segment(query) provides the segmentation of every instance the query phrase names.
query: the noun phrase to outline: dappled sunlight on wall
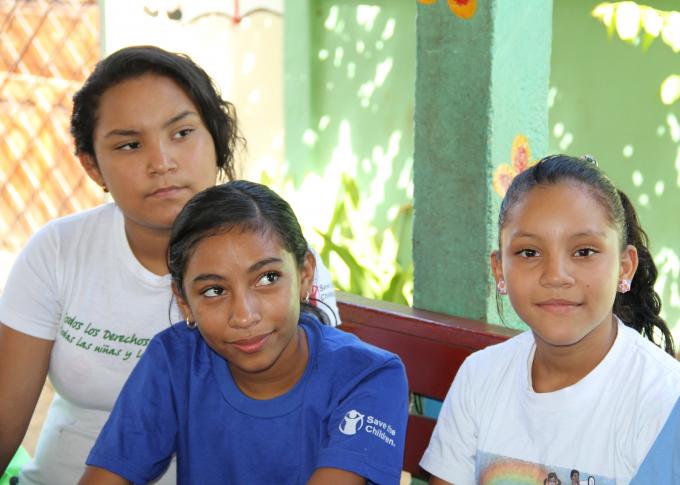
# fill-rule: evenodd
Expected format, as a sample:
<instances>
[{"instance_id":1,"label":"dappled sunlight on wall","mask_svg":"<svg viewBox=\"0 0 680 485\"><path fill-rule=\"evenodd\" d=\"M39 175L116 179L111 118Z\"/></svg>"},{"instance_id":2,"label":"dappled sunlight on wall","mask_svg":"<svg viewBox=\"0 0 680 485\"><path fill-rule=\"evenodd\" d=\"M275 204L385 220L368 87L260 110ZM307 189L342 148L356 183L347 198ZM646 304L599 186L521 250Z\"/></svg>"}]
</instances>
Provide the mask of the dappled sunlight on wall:
<instances>
[{"instance_id":1,"label":"dappled sunlight on wall","mask_svg":"<svg viewBox=\"0 0 680 485\"><path fill-rule=\"evenodd\" d=\"M315 2L311 15L311 45L309 73L310 123L286 134L292 160L286 169L304 197L314 194L313 203L301 201L296 206L306 226L315 228L307 233L313 243L329 261L340 287L370 297L392 299L396 292L401 294L395 301L410 302L410 296L411 246L414 81L415 77L415 4L408 7L386 3L371 5L332 1ZM286 113L287 119L296 114ZM401 290L393 290L400 283Z\"/></svg>"},{"instance_id":2,"label":"dappled sunlight on wall","mask_svg":"<svg viewBox=\"0 0 680 485\"><path fill-rule=\"evenodd\" d=\"M609 18L610 37L602 26L603 19L590 14L600 2L591 0L578 7L572 1L556 0L555 4L551 85L549 98L550 120L549 152L564 152L574 155L591 154L619 188L627 194L635 205L643 226L650 238L650 247L659 271L656 289L662 300L662 315L673 329L676 339L680 342L680 227L677 223L680 202L680 105L665 103L660 93L660 85L676 68L679 57L668 38L653 42L645 36L646 28L639 17L634 29L619 17L620 29L615 18ZM672 21L663 28L673 29Z\"/></svg>"}]
</instances>

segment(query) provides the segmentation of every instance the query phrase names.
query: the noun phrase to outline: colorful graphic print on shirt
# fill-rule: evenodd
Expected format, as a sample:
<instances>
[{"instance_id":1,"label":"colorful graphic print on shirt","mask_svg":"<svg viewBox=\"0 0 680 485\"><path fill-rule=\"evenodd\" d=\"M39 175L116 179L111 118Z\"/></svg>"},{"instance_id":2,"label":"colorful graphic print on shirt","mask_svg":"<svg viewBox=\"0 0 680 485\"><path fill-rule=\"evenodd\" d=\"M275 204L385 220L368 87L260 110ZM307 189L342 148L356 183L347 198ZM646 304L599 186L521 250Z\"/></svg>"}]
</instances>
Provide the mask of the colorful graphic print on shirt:
<instances>
[{"instance_id":1,"label":"colorful graphic print on shirt","mask_svg":"<svg viewBox=\"0 0 680 485\"><path fill-rule=\"evenodd\" d=\"M571 475L575 470L579 476L574 478L579 485L616 485L616 480L591 473L586 470L580 470L576 467L568 468L533 463L483 452L478 450L476 468L476 484L485 485L572 485Z\"/></svg>"}]
</instances>

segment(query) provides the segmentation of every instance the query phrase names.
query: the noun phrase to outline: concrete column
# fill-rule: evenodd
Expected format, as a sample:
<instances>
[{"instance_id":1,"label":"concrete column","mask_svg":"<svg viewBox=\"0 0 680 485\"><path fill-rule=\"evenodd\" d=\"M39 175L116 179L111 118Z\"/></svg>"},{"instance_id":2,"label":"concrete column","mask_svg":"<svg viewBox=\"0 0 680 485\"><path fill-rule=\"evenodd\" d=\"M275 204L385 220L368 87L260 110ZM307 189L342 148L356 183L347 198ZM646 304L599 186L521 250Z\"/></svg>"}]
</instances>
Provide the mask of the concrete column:
<instances>
[{"instance_id":1,"label":"concrete column","mask_svg":"<svg viewBox=\"0 0 680 485\"><path fill-rule=\"evenodd\" d=\"M494 178L522 168L519 164L539 158L545 154L547 143L547 102L551 44L552 2L544 0L440 0L435 3L429 0L419 3L417 13L417 59L415 116L414 219L415 307L471 318L497 322L494 286L489 267L489 253L497 247L496 220L501 197L494 187ZM454 10L463 5L471 6L462 16ZM515 162L513 166L513 141Z\"/></svg>"}]
</instances>

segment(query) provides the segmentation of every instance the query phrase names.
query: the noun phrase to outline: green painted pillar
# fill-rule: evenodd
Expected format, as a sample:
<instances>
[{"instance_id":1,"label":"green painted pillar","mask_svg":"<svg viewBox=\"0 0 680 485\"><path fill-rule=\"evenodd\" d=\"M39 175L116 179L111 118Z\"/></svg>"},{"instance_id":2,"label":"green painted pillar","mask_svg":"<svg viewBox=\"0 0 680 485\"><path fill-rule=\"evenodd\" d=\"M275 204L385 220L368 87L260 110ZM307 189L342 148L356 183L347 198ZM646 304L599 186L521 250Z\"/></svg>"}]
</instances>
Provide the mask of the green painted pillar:
<instances>
[{"instance_id":1,"label":"green painted pillar","mask_svg":"<svg viewBox=\"0 0 680 485\"><path fill-rule=\"evenodd\" d=\"M415 274L414 307L497 323L495 288L490 272L489 253L497 247L496 221L504 185L512 173L522 169L525 164L543 156L547 146L547 105L551 42L552 2L544 0L421 0L417 12L417 54L414 157L414 254Z\"/></svg>"}]
</instances>

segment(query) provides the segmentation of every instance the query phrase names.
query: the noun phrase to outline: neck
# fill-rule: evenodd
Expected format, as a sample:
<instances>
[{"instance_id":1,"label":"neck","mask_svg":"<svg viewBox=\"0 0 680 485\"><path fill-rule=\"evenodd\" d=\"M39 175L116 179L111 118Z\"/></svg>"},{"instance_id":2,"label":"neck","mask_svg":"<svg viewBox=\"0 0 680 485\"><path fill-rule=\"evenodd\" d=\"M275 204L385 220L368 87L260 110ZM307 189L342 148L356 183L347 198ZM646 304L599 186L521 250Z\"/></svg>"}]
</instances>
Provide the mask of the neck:
<instances>
[{"instance_id":1,"label":"neck","mask_svg":"<svg viewBox=\"0 0 680 485\"><path fill-rule=\"evenodd\" d=\"M166 275L169 271L167 265L167 257L166 253L170 236L170 229L160 229L143 227L131 222L126 219L125 224L125 229L127 240L132 252L139 262L147 269L153 273L159 275Z\"/></svg>"},{"instance_id":2,"label":"neck","mask_svg":"<svg viewBox=\"0 0 680 485\"><path fill-rule=\"evenodd\" d=\"M534 333L536 349L531 369L533 388L535 392L553 392L575 384L591 372L604 358L612 347L618 331L617 321L612 315L578 342L565 346L556 346L544 341Z\"/></svg>"},{"instance_id":3,"label":"neck","mask_svg":"<svg viewBox=\"0 0 680 485\"><path fill-rule=\"evenodd\" d=\"M243 372L230 364L230 369L234 380L241 391L251 398L263 400L275 398L284 394L294 387L304 373L308 360L308 349L306 332L298 326L295 334L280 356L271 367L255 374Z\"/></svg>"}]
</instances>

